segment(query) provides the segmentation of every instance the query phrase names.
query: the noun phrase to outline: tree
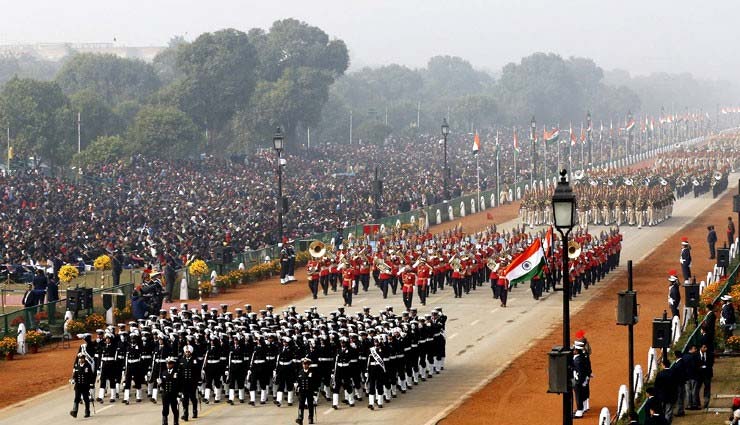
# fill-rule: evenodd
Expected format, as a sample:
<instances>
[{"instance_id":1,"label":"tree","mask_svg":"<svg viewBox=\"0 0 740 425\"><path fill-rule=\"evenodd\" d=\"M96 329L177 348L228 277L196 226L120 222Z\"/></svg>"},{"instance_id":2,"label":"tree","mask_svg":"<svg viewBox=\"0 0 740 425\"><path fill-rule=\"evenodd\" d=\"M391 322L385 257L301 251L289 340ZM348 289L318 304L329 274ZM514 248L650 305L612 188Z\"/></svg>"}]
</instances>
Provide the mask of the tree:
<instances>
[{"instance_id":1,"label":"tree","mask_svg":"<svg viewBox=\"0 0 740 425\"><path fill-rule=\"evenodd\" d=\"M153 93L159 88L160 83L152 66L140 60L121 58L112 54L77 54L65 63L57 76L56 80L66 94L70 95L76 92L88 89L96 92L111 106L126 100L135 100L140 102Z\"/></svg>"},{"instance_id":2,"label":"tree","mask_svg":"<svg viewBox=\"0 0 740 425\"><path fill-rule=\"evenodd\" d=\"M74 155L73 162L79 166L83 166L109 163L117 161L131 152L133 146L125 141L119 135L114 136L100 136L93 141L83 150L79 153Z\"/></svg>"},{"instance_id":3,"label":"tree","mask_svg":"<svg viewBox=\"0 0 740 425\"><path fill-rule=\"evenodd\" d=\"M146 106L139 111L130 130L127 138L133 145L135 151L164 158L179 158L196 154L203 140L200 132L187 114L171 106Z\"/></svg>"},{"instance_id":4,"label":"tree","mask_svg":"<svg viewBox=\"0 0 740 425\"><path fill-rule=\"evenodd\" d=\"M260 140L271 140L270 136L277 126L282 126L287 134L293 136L285 139L289 145L292 140L296 140L295 130L300 126L315 126L320 120L322 107L328 99L328 89L333 77L325 71L302 67L296 69L288 68L279 80L274 82L259 81L249 110L241 111L242 121L252 128Z\"/></svg>"},{"instance_id":5,"label":"tree","mask_svg":"<svg viewBox=\"0 0 740 425\"><path fill-rule=\"evenodd\" d=\"M177 66L184 76L169 94L179 105L202 128L209 132L209 137L212 141L229 121L237 110L246 107L253 92L256 80L257 53L245 33L232 29L227 29L212 33L201 34L193 43L179 47L177 53Z\"/></svg>"},{"instance_id":6,"label":"tree","mask_svg":"<svg viewBox=\"0 0 740 425\"><path fill-rule=\"evenodd\" d=\"M181 36L176 36L171 38L168 44L168 47L158 53L151 62L157 76L163 85L167 85L185 76L177 66L177 58L180 48L187 45L189 43Z\"/></svg>"},{"instance_id":7,"label":"tree","mask_svg":"<svg viewBox=\"0 0 740 425\"><path fill-rule=\"evenodd\" d=\"M80 113L81 123L81 143L83 148L96 139L101 136L119 134L122 129L120 120L99 94L89 89L87 89L70 96L71 108L74 113Z\"/></svg>"},{"instance_id":8,"label":"tree","mask_svg":"<svg viewBox=\"0 0 740 425\"><path fill-rule=\"evenodd\" d=\"M14 77L6 83L0 95L0 120L3 128L11 128L12 144L18 157L32 156L49 161L51 165L67 162L73 151L74 129L74 115L69 107L69 101L55 82L45 82Z\"/></svg>"},{"instance_id":9,"label":"tree","mask_svg":"<svg viewBox=\"0 0 740 425\"><path fill-rule=\"evenodd\" d=\"M282 77L286 69L291 68L307 67L327 71L335 77L343 74L349 65L349 56L345 43L341 40L330 40L328 35L318 27L311 26L295 19L285 19L274 22L268 33L258 29L254 29L249 32L250 39L254 41L260 60L260 78L269 81L276 81Z\"/></svg>"}]
</instances>

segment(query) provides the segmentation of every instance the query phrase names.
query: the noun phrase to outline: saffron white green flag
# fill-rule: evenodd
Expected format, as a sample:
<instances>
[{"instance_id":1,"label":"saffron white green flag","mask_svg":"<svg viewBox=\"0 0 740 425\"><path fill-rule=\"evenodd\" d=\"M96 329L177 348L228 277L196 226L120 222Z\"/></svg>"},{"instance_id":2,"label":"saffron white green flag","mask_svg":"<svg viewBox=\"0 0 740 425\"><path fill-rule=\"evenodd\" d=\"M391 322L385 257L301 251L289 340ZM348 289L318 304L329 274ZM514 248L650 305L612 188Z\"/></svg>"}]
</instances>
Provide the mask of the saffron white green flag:
<instances>
[{"instance_id":1,"label":"saffron white green flag","mask_svg":"<svg viewBox=\"0 0 740 425\"><path fill-rule=\"evenodd\" d=\"M514 259L504 272L506 278L510 284L514 284L523 281L531 280L535 276L541 274L545 262L544 255L540 239L538 237L527 249Z\"/></svg>"}]
</instances>

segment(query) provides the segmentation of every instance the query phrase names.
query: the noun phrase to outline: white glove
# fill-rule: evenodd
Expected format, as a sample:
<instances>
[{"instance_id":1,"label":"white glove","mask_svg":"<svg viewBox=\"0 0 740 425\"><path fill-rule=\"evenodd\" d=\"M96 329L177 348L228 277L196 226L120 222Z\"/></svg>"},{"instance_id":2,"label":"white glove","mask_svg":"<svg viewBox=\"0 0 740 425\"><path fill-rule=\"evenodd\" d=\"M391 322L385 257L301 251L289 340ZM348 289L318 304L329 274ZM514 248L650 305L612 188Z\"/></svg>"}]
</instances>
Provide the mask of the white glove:
<instances>
[{"instance_id":1,"label":"white glove","mask_svg":"<svg viewBox=\"0 0 740 425\"><path fill-rule=\"evenodd\" d=\"M157 378L157 383L159 384L163 383L162 382L161 378Z\"/></svg>"},{"instance_id":2,"label":"white glove","mask_svg":"<svg viewBox=\"0 0 740 425\"><path fill-rule=\"evenodd\" d=\"M723 317L721 317L720 319L720 323L723 327L726 323L726 319Z\"/></svg>"},{"instance_id":3,"label":"white glove","mask_svg":"<svg viewBox=\"0 0 740 425\"><path fill-rule=\"evenodd\" d=\"M686 261L682 258L680 258L680 264L684 264L685 262Z\"/></svg>"},{"instance_id":4,"label":"white glove","mask_svg":"<svg viewBox=\"0 0 740 425\"><path fill-rule=\"evenodd\" d=\"M674 305L674 301L673 299L669 297L668 300L669 305L673 306Z\"/></svg>"},{"instance_id":5,"label":"white glove","mask_svg":"<svg viewBox=\"0 0 740 425\"><path fill-rule=\"evenodd\" d=\"M74 385L75 383L74 379L70 379L69 382L71 385Z\"/></svg>"},{"instance_id":6,"label":"white glove","mask_svg":"<svg viewBox=\"0 0 740 425\"><path fill-rule=\"evenodd\" d=\"M228 377L229 376L229 372L227 370L225 373L225 377Z\"/></svg>"}]
</instances>

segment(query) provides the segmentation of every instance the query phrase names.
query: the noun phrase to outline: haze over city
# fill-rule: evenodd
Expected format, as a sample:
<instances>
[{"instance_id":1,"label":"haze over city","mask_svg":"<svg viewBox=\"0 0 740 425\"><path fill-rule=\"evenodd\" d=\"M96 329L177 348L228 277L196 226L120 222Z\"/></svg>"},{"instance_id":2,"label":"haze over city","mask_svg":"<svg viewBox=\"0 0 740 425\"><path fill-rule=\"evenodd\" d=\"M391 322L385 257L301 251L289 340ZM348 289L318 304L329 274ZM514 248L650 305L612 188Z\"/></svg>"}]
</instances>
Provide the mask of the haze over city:
<instances>
[{"instance_id":1,"label":"haze over city","mask_svg":"<svg viewBox=\"0 0 740 425\"><path fill-rule=\"evenodd\" d=\"M553 2L540 0L508 1L473 0L456 3L437 1L407 0L402 2L387 0L364 0L349 2L334 0L305 1L285 0L266 2L227 0L204 2L189 0L102 2L87 0L60 2L46 0L35 2L10 2L4 6L0 44L54 42L114 42L129 46L165 46L171 37L182 34L190 42L201 33L231 27L245 31L254 27L268 28L274 20L293 17L324 29L331 36L347 42L351 59L350 69L396 63L414 67L423 67L430 57L441 54L459 56L469 61L477 68L495 72L506 64L538 51L559 53L562 57L576 56L589 57L606 70L620 68L633 74L689 72L700 78L737 80L735 70L740 63L732 45L740 34L734 18L740 13L740 3L727 1L712 2L710 7L702 3L685 1L650 1L599 2L585 1Z\"/></svg>"}]
</instances>

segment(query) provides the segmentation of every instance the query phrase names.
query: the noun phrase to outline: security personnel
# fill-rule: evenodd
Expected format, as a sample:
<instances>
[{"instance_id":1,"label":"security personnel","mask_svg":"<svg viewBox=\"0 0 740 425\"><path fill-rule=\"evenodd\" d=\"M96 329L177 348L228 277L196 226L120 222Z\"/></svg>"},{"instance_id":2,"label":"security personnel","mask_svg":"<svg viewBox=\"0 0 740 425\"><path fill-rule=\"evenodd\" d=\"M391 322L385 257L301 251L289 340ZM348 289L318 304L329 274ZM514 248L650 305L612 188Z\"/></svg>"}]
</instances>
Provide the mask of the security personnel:
<instances>
[{"instance_id":1,"label":"security personnel","mask_svg":"<svg viewBox=\"0 0 740 425\"><path fill-rule=\"evenodd\" d=\"M94 391L95 381L95 375L93 367L88 361L84 353L77 353L77 363L76 361L73 371L71 382L74 386L75 395L73 408L70 412L71 416L76 418L78 413L78 408L81 398L85 404L85 410L84 417L90 417L90 392Z\"/></svg>"},{"instance_id":2,"label":"security personnel","mask_svg":"<svg viewBox=\"0 0 740 425\"><path fill-rule=\"evenodd\" d=\"M692 259L691 256L691 248L688 241L688 237L682 237L681 246L682 244L680 259L681 268L684 281L688 281L691 277L691 270L690 268Z\"/></svg>"},{"instance_id":3,"label":"security personnel","mask_svg":"<svg viewBox=\"0 0 740 425\"><path fill-rule=\"evenodd\" d=\"M303 425L304 411L308 409L309 424L314 424L315 405L314 398L318 388L319 380L311 366L312 363L310 358L303 358L301 362L302 366L297 375L295 386L299 400L299 413L295 423Z\"/></svg>"},{"instance_id":4,"label":"security personnel","mask_svg":"<svg viewBox=\"0 0 740 425\"><path fill-rule=\"evenodd\" d=\"M178 396L181 391L181 385L178 372L176 368L176 360L173 356L166 359L166 367L162 369L159 378L157 382L160 388L162 395L162 425L167 425L170 411L172 412L174 425L179 425Z\"/></svg>"},{"instance_id":5,"label":"security personnel","mask_svg":"<svg viewBox=\"0 0 740 425\"><path fill-rule=\"evenodd\" d=\"M200 379L201 365L193 355L194 347L186 344L183 348L183 355L179 362L179 374L181 385L183 413L181 417L184 421L188 421L189 406L192 404L192 418L198 418L198 407L196 394Z\"/></svg>"},{"instance_id":6,"label":"security personnel","mask_svg":"<svg viewBox=\"0 0 740 425\"><path fill-rule=\"evenodd\" d=\"M582 342L578 341L574 344L573 373L574 385L574 390L576 401L576 411L573 418L582 418L585 411L584 406L586 387L588 384L589 376L589 372L586 358L583 352L584 346Z\"/></svg>"},{"instance_id":7,"label":"security personnel","mask_svg":"<svg viewBox=\"0 0 740 425\"><path fill-rule=\"evenodd\" d=\"M294 273L295 269L296 253L293 245L294 241L290 238L287 242L288 264L288 277L287 275L288 282L295 281Z\"/></svg>"},{"instance_id":8,"label":"security personnel","mask_svg":"<svg viewBox=\"0 0 740 425\"><path fill-rule=\"evenodd\" d=\"M735 315L735 311L734 307L732 303L732 297L729 295L725 295L720 298L724 302L721 309L720 320L720 324L723 330L725 342L725 346L727 347L727 341L733 334L736 322ZM729 348L725 348L725 354L730 352Z\"/></svg>"},{"instance_id":9,"label":"security personnel","mask_svg":"<svg viewBox=\"0 0 740 425\"><path fill-rule=\"evenodd\" d=\"M668 300L669 306L673 316L679 316L679 305L681 300L680 289L678 283L678 278L675 270L670 270L668 280L670 283L669 289Z\"/></svg>"},{"instance_id":10,"label":"security personnel","mask_svg":"<svg viewBox=\"0 0 740 425\"><path fill-rule=\"evenodd\" d=\"M151 378L150 381L154 384L166 366L166 360L171 354L170 348L165 339L165 335L160 332L157 336L157 344L154 351L152 362ZM154 386L150 400L152 403L156 403L159 391L158 386Z\"/></svg>"},{"instance_id":11,"label":"security personnel","mask_svg":"<svg viewBox=\"0 0 740 425\"><path fill-rule=\"evenodd\" d=\"M289 271L290 255L288 249L286 245L287 239L284 238L282 242L277 245L281 248L280 253L280 264L281 268L280 275L280 284L287 284L289 281Z\"/></svg>"}]
</instances>

